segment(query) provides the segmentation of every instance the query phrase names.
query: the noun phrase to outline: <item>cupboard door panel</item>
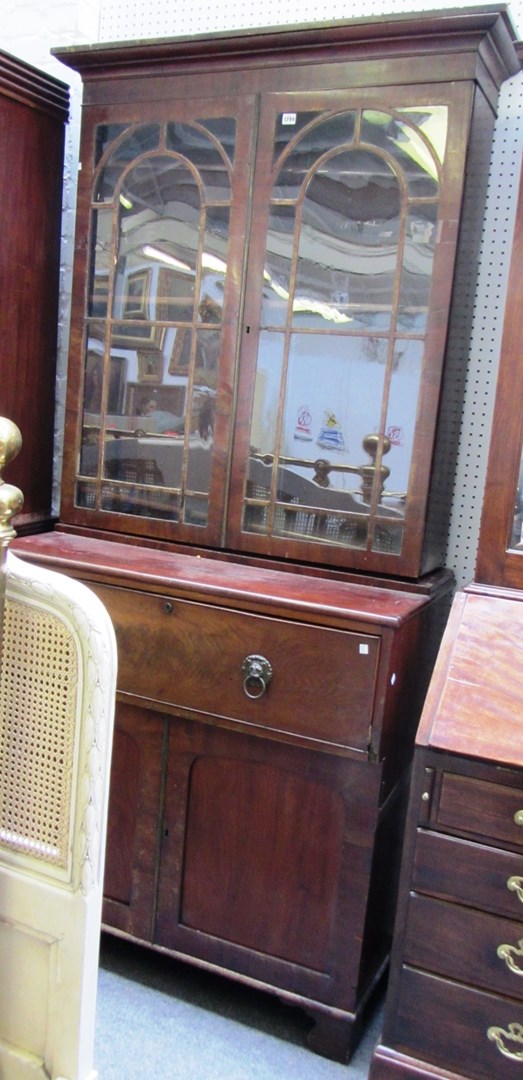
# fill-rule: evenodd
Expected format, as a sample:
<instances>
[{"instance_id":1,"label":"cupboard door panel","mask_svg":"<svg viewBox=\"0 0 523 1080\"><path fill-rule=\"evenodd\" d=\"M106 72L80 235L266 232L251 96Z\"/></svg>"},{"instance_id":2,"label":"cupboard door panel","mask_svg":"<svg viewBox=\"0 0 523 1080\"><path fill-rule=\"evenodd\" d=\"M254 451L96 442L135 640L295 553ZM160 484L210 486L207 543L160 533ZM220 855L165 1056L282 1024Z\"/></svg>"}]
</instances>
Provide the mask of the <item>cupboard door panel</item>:
<instances>
[{"instance_id":1,"label":"cupboard door panel","mask_svg":"<svg viewBox=\"0 0 523 1080\"><path fill-rule=\"evenodd\" d=\"M134 708L118 702L116 710L112 763L104 885L103 922L143 940L151 940L154 907L163 768L164 722L162 717L143 708Z\"/></svg>"},{"instance_id":2,"label":"cupboard door panel","mask_svg":"<svg viewBox=\"0 0 523 1080\"><path fill-rule=\"evenodd\" d=\"M324 785L265 762L199 758L192 766L188 804L181 915L183 925L306 967L323 970L333 929L332 897L339 893L341 852L339 844L325 844L326 835L339 840L343 829L344 806L340 793L328 791Z\"/></svg>"},{"instance_id":3,"label":"cupboard door panel","mask_svg":"<svg viewBox=\"0 0 523 1080\"><path fill-rule=\"evenodd\" d=\"M155 943L194 956L291 991L351 1008L357 986L372 856L372 838L377 822L379 798L379 770L324 754L261 741L250 736L183 721L171 722Z\"/></svg>"}]
</instances>

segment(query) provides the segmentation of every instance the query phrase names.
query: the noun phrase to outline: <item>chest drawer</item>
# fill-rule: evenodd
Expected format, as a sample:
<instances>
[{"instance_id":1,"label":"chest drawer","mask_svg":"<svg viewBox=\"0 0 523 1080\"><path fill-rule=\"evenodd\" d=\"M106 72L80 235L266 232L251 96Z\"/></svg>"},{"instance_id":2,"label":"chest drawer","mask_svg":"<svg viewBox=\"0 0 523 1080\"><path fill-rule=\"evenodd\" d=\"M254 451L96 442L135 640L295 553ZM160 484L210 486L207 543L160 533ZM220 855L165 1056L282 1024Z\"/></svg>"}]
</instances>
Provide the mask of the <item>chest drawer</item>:
<instances>
[{"instance_id":1,"label":"chest drawer","mask_svg":"<svg viewBox=\"0 0 523 1080\"><path fill-rule=\"evenodd\" d=\"M451 830L483 837L488 840L509 844L523 849L523 789L445 771L443 777L435 824Z\"/></svg>"},{"instance_id":2,"label":"chest drawer","mask_svg":"<svg viewBox=\"0 0 523 1080\"><path fill-rule=\"evenodd\" d=\"M435 976L423 974L405 966L402 971L398 1004L391 1030L386 1032L387 1043L411 1056L440 1067L461 1077L472 1077L476 1080L520 1080L523 1061L523 1004L481 992Z\"/></svg>"},{"instance_id":3,"label":"chest drawer","mask_svg":"<svg viewBox=\"0 0 523 1080\"><path fill-rule=\"evenodd\" d=\"M507 917L523 920L523 854L509 852L444 835L420 830L417 837L413 869L412 886L416 891L427 893L500 914Z\"/></svg>"},{"instance_id":4,"label":"chest drawer","mask_svg":"<svg viewBox=\"0 0 523 1080\"><path fill-rule=\"evenodd\" d=\"M523 998L523 924L428 897L412 895L409 902L404 957L406 963L455 980L512 997Z\"/></svg>"},{"instance_id":5,"label":"chest drawer","mask_svg":"<svg viewBox=\"0 0 523 1080\"><path fill-rule=\"evenodd\" d=\"M379 656L379 636L331 629L204 604L97 585L95 590L108 609L114 623L118 644L119 663L118 690L183 710L209 714L315 740L367 752ZM246 684L245 661L250 656L266 658L273 673L265 691L258 677ZM260 696L251 698L245 690Z\"/></svg>"}]
</instances>

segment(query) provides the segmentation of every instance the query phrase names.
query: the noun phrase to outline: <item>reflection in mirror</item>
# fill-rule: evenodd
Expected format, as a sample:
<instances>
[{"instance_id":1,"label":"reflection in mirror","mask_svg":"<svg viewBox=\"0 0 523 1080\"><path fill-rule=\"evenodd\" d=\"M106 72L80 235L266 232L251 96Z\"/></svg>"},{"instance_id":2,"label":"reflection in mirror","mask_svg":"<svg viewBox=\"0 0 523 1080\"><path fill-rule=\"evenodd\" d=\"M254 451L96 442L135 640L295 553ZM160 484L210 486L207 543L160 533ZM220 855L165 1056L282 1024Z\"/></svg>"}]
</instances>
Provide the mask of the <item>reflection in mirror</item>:
<instances>
[{"instance_id":1,"label":"reflection in mirror","mask_svg":"<svg viewBox=\"0 0 523 1080\"><path fill-rule=\"evenodd\" d=\"M92 255L90 267L90 276L88 289L87 312L90 317L103 318L107 317L111 278L111 257L112 213L110 208L92 212Z\"/></svg>"},{"instance_id":2,"label":"reflection in mirror","mask_svg":"<svg viewBox=\"0 0 523 1080\"><path fill-rule=\"evenodd\" d=\"M124 128L120 125L101 125L97 128L96 137L96 162L100 161L103 153L112 145L113 149L105 165L100 169L95 187L94 198L96 202L110 202L113 198L123 170L139 155L153 151L158 148L160 136L160 125L156 124L135 126L130 129Z\"/></svg>"},{"instance_id":3,"label":"reflection in mirror","mask_svg":"<svg viewBox=\"0 0 523 1080\"><path fill-rule=\"evenodd\" d=\"M80 466L81 479L77 488L78 505L143 516L164 517L193 524L205 524L210 486L210 468L214 423L216 368L216 331L201 331L205 336L196 348L197 372L207 381L190 385L187 371L182 364L166 373L163 352L159 349L128 349L128 341L117 334L112 339L108 381L104 379L105 364L101 341L91 338L87 349L84 376L83 437ZM87 477L98 477L109 482L98 485L87 483ZM184 330L184 341L191 353L191 334Z\"/></svg>"},{"instance_id":4,"label":"reflection in mirror","mask_svg":"<svg viewBox=\"0 0 523 1080\"><path fill-rule=\"evenodd\" d=\"M310 169L315 166L319 158L333 147L338 147L351 144L354 138L356 118L356 112L346 112L329 116L325 119L317 112L281 114L276 125L274 155L276 163L277 175L272 195L272 199L296 199Z\"/></svg>"},{"instance_id":5,"label":"reflection in mirror","mask_svg":"<svg viewBox=\"0 0 523 1080\"><path fill-rule=\"evenodd\" d=\"M446 140L447 118L447 108L443 106L426 113L421 110L411 114L414 120L406 122L403 118L409 110L402 111L402 115L379 111L364 111L362 115L361 140L383 150L398 167L406 184L409 198L432 198L437 197L439 185L440 165ZM424 131L415 124L416 117L426 126Z\"/></svg>"},{"instance_id":6,"label":"reflection in mirror","mask_svg":"<svg viewBox=\"0 0 523 1080\"><path fill-rule=\"evenodd\" d=\"M176 123L131 126L99 126L95 151L101 167L94 186L93 229L89 276L84 373L83 428L77 488L77 504L122 514L157 517L204 527L208 518L224 294L230 221L230 163L234 158L235 121L224 116L190 124Z\"/></svg>"},{"instance_id":7,"label":"reflection in mirror","mask_svg":"<svg viewBox=\"0 0 523 1080\"><path fill-rule=\"evenodd\" d=\"M275 173L266 243L265 278L250 439L250 459L245 496L244 529L269 535L281 535L380 551L401 552L415 441L416 403L419 395L438 217L439 178L446 142L447 107L351 112L322 116L318 114L281 114L275 126Z\"/></svg>"},{"instance_id":8,"label":"reflection in mirror","mask_svg":"<svg viewBox=\"0 0 523 1080\"><path fill-rule=\"evenodd\" d=\"M299 301L300 309L315 312L317 326L323 318L340 322L339 314L347 320L362 317L365 325L388 327L393 306L401 208L401 195L397 179L390 168L360 149L332 154L317 169L306 187L301 204L294 311Z\"/></svg>"},{"instance_id":9,"label":"reflection in mirror","mask_svg":"<svg viewBox=\"0 0 523 1080\"><path fill-rule=\"evenodd\" d=\"M171 321L191 321L193 313L195 284L202 210L198 186L192 173L183 163L165 156L149 158L137 165L127 174L124 188L125 202L121 209L118 257L113 294L113 317L118 318L158 318L157 310L151 311L151 304L157 294L151 295L151 280L157 276L159 262L169 268L169 277L165 273L161 289L168 287L169 315ZM133 301L139 290L134 285L137 269L146 279L143 290L143 305L141 309Z\"/></svg>"},{"instance_id":10,"label":"reflection in mirror","mask_svg":"<svg viewBox=\"0 0 523 1080\"><path fill-rule=\"evenodd\" d=\"M316 535L318 539L364 547L368 539L368 515L372 501L379 503L378 515L384 520L403 518L406 483L404 455L398 450L411 435L412 422L405 404L397 423L388 425L393 439L371 434L378 429L386 373L387 340L293 333L289 352L285 398L280 403L280 386L283 363L283 335L266 333L261 338L252 423L247 507L244 525L248 530L299 536ZM397 357L398 401L405 392L407 402L417 393L419 370ZM385 524L375 542L388 543ZM395 529L396 544L401 541L402 527Z\"/></svg>"}]
</instances>

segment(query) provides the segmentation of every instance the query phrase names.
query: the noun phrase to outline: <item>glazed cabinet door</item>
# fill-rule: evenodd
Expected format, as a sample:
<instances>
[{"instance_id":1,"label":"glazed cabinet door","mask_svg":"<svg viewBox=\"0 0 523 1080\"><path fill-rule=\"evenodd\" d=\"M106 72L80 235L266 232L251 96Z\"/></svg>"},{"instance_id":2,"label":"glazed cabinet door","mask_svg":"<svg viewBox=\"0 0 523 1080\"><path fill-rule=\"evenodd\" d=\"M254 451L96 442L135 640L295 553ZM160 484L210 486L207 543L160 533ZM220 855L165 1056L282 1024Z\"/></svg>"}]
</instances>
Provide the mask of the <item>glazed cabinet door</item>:
<instances>
[{"instance_id":1,"label":"glazed cabinet door","mask_svg":"<svg viewBox=\"0 0 523 1080\"><path fill-rule=\"evenodd\" d=\"M231 547L411 575L419 573L443 357L471 106L470 87L414 87L347 92L264 95L261 103L247 286L229 532Z\"/></svg>"},{"instance_id":2,"label":"glazed cabinet door","mask_svg":"<svg viewBox=\"0 0 523 1080\"><path fill-rule=\"evenodd\" d=\"M65 464L66 517L69 522L213 547L409 576L434 568L423 564L426 518L469 133L474 102L473 84L321 90L311 75L311 91L270 93L265 89L238 97L123 104L90 109L84 137L79 246L72 350L76 355L69 392L72 451Z\"/></svg>"},{"instance_id":3,"label":"glazed cabinet door","mask_svg":"<svg viewBox=\"0 0 523 1080\"><path fill-rule=\"evenodd\" d=\"M115 107L91 111L83 136L73 326L65 482L67 518L75 523L214 545L220 545L232 419L236 340L240 309L243 248L253 125L253 99L217 98Z\"/></svg>"}]
</instances>

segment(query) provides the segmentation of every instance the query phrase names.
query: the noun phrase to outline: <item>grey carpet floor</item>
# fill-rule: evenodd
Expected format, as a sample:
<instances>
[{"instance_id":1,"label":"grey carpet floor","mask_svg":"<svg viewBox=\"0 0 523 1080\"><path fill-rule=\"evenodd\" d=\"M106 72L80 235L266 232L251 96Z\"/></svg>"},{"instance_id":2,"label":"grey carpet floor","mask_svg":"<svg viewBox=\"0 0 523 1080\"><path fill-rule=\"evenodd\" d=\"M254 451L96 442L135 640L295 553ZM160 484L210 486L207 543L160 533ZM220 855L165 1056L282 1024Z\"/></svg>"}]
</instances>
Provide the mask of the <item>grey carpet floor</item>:
<instances>
[{"instance_id":1,"label":"grey carpet floor","mask_svg":"<svg viewBox=\"0 0 523 1080\"><path fill-rule=\"evenodd\" d=\"M319 1057L306 1048L306 1035L310 1023L301 1010L283 1004L276 998L109 936L102 935L98 992L95 1064L101 1080L225 1080L363 1080L367 1078L371 1054L380 1034L383 1004L379 1000L371 1013L361 1042L349 1065L341 1065Z\"/></svg>"}]
</instances>

